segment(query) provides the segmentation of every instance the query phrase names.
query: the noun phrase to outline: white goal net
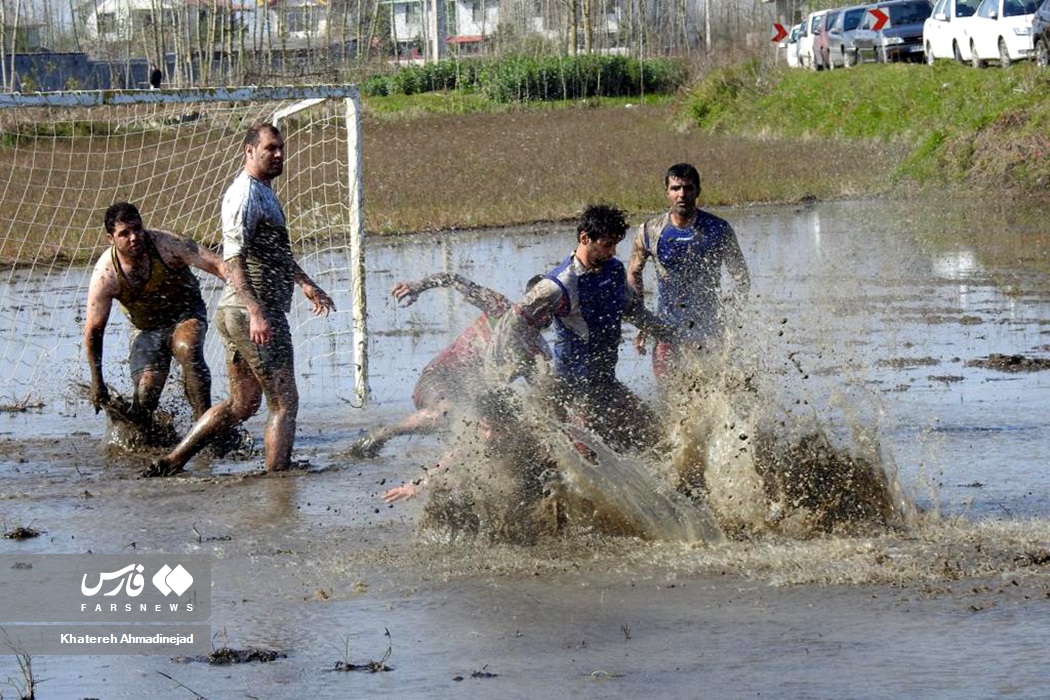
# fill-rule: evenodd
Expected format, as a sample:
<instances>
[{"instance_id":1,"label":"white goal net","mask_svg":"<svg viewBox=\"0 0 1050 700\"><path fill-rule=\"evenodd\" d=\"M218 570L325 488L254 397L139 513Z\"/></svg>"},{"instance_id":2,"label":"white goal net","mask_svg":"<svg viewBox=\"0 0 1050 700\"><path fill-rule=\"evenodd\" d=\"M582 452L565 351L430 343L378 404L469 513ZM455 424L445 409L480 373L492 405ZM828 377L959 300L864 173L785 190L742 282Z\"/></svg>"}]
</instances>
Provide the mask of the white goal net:
<instances>
[{"instance_id":1,"label":"white goal net","mask_svg":"<svg viewBox=\"0 0 1050 700\"><path fill-rule=\"evenodd\" d=\"M90 267L107 246L102 214L111 203L128 200L140 209L147 228L170 230L217 249L221 241L219 210L223 191L243 165L241 143L247 127L255 121L277 121L287 144L285 173L273 183L285 210L294 249L302 266L335 300L339 311L326 319L315 319L299 295L290 318L296 344L297 374L306 379L299 389L360 404L367 398L362 236L360 126L357 90L347 86L56 93L0 96L0 407L9 412L31 409L69 414L84 403L81 386L88 374L80 343ZM129 391L126 323L115 304L105 339L106 382L122 394ZM215 331L208 331L208 360L216 380L213 395L225 395L223 357ZM213 310L221 283L198 273L206 299ZM176 364L169 384L179 384Z\"/></svg>"}]
</instances>

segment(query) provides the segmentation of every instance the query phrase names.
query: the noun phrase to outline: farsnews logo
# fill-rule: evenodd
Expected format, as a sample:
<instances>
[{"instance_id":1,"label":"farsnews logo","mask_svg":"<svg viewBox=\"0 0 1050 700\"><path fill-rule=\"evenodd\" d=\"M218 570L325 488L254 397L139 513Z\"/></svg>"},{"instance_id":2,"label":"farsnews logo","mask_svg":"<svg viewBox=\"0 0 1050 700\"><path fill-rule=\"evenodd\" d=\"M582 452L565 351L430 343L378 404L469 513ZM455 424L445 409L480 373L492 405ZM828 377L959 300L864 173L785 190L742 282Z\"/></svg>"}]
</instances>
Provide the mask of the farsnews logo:
<instances>
[{"instance_id":1,"label":"farsnews logo","mask_svg":"<svg viewBox=\"0 0 1050 700\"><path fill-rule=\"evenodd\" d=\"M165 597L174 592L176 596L180 596L193 584L193 576L180 564L173 570L165 563L152 579L153 584Z\"/></svg>"},{"instance_id":2,"label":"farsnews logo","mask_svg":"<svg viewBox=\"0 0 1050 700\"><path fill-rule=\"evenodd\" d=\"M115 571L98 573L97 585L89 586L88 582L89 574L83 574L81 588L82 594L88 597L96 596L108 582L117 581L116 585L101 595L106 596L117 596L123 588L129 597L138 597L146 585L142 574L144 567L140 564L131 564ZM179 563L174 570L165 563L152 577L152 584L166 597L172 593L180 597L193 583L193 576Z\"/></svg>"}]
</instances>

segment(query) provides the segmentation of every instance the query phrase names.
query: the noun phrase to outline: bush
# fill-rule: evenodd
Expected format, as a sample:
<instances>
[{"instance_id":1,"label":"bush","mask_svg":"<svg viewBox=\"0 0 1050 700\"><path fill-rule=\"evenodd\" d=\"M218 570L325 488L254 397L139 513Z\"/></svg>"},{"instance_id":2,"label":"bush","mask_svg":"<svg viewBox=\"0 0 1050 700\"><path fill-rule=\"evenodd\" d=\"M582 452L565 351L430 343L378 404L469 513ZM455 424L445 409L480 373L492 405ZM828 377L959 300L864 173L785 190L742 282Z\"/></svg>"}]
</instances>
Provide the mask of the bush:
<instances>
[{"instance_id":1,"label":"bush","mask_svg":"<svg viewBox=\"0 0 1050 700\"><path fill-rule=\"evenodd\" d=\"M360 87L362 93L367 96L374 97L381 97L390 95L390 87L388 77L380 75L373 75L363 82Z\"/></svg>"},{"instance_id":2,"label":"bush","mask_svg":"<svg viewBox=\"0 0 1050 700\"><path fill-rule=\"evenodd\" d=\"M689 74L683 63L667 59L651 59L643 61L625 56L586 55L575 57L541 56L537 57L517 56L495 59L446 60L424 65L403 67L389 79L373 75L361 88L366 95L379 96L394 94L412 95L423 92L446 91L478 92L493 101L501 103L632 96L644 93L674 93L685 83Z\"/></svg>"}]
</instances>

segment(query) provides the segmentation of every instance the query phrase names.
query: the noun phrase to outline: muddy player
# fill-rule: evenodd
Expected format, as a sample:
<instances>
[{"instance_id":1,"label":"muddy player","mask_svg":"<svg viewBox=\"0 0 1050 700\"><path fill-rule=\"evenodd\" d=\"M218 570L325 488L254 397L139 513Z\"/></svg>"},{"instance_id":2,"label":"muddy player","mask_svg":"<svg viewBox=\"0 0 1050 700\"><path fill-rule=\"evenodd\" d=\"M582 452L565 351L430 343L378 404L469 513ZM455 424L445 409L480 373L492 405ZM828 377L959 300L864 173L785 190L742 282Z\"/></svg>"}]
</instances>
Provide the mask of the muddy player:
<instances>
[{"instance_id":1,"label":"muddy player","mask_svg":"<svg viewBox=\"0 0 1050 700\"><path fill-rule=\"evenodd\" d=\"M628 266L628 285L639 299L643 296L643 269L650 258L656 270L658 290L657 316L675 332L669 339L656 341L652 357L654 375L661 382L674 374L676 362L684 352L701 353L717 349L724 334L722 287L721 279L724 265L734 282L731 299L737 301L746 298L750 287L749 272L734 230L728 222L698 208L696 203L701 191L700 176L695 167L685 162L670 167L665 175L665 193L669 207L667 212L645 222L634 235L632 251ZM635 340L639 353L645 353L647 334L641 332Z\"/></svg>"},{"instance_id":2,"label":"muddy player","mask_svg":"<svg viewBox=\"0 0 1050 700\"><path fill-rule=\"evenodd\" d=\"M478 395L470 405L458 404L457 412L460 425L452 445L422 476L383 492L382 499L388 503L413 498L425 488L431 492L420 523L424 528L441 530L450 536L483 534L494 539L525 544L543 532L553 533L558 527L557 509L552 498L556 485L556 465L534 427L521 417L521 409L512 391L493 389Z\"/></svg>"},{"instance_id":3,"label":"muddy player","mask_svg":"<svg viewBox=\"0 0 1050 700\"><path fill-rule=\"evenodd\" d=\"M413 402L417 410L397 423L371 430L355 442L348 451L352 457L375 457L389 440L402 435L434 433L448 427L450 415L457 403L470 400L487 390L488 383L484 373L484 353L492 338L492 328L510 308L511 301L502 294L456 274L439 273L415 282L399 282L392 289L392 295L405 306L411 305L423 291L439 287L449 287L460 293L470 303L481 310L482 314L448 346L424 367L413 391ZM541 323L529 328L520 343L522 354L522 374L526 375L537 357L549 357L550 351L540 332L550 323L549 318L545 325ZM527 283L527 291L541 278L537 275Z\"/></svg>"},{"instance_id":4,"label":"muddy player","mask_svg":"<svg viewBox=\"0 0 1050 700\"><path fill-rule=\"evenodd\" d=\"M120 303L132 326L129 360L134 389L129 418L147 428L151 423L174 358L182 367L185 393L195 421L211 406L211 375L204 357L203 346L207 327L206 308L193 267L223 279L225 266L219 256L194 242L164 231L145 228L140 213L132 203L120 202L108 207L103 217L110 248L96 262L89 286L84 337L84 345L91 376L90 398L96 412L112 403L102 370L104 334L114 300Z\"/></svg>"},{"instance_id":5,"label":"muddy player","mask_svg":"<svg viewBox=\"0 0 1050 700\"><path fill-rule=\"evenodd\" d=\"M537 283L501 322L497 332L501 338L521 337L524 327L534 326L553 315L556 338L554 346L554 403L569 408L568 414L617 447L646 446L655 442L656 422L645 404L615 376L624 318L663 337L667 331L644 307L627 284L624 264L615 257L617 244L624 238L627 228L623 211L607 205L589 205L578 218L575 251Z\"/></svg>"},{"instance_id":6,"label":"muddy player","mask_svg":"<svg viewBox=\"0 0 1050 700\"><path fill-rule=\"evenodd\" d=\"M205 413L179 445L144 472L147 477L177 474L192 457L214 439L256 414L265 395L269 413L264 438L266 471L278 471L290 468L299 398L295 379L292 340L286 314L290 311L294 288L297 283L317 315L326 315L335 307L331 298L302 270L292 254L284 213L270 183L284 172L285 142L275 125L260 122L249 129L242 143L244 167L225 192L221 210L226 285L216 312L216 325L225 343L231 396Z\"/></svg>"}]
</instances>

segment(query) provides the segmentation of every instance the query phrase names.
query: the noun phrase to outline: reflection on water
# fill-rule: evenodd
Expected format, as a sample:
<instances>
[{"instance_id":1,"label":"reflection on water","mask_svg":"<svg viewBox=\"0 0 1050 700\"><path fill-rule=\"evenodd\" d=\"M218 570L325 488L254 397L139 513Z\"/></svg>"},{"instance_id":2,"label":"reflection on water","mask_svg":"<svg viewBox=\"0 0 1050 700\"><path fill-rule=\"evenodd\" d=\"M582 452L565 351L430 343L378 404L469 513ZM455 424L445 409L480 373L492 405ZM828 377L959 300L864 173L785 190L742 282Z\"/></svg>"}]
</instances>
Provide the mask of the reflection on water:
<instances>
[{"instance_id":1,"label":"reflection on water","mask_svg":"<svg viewBox=\"0 0 1050 700\"><path fill-rule=\"evenodd\" d=\"M918 505L950 517L920 521L915 536L795 537L788 530L708 547L583 537L540 547L424 545L413 537L420 502L383 506L377 495L432 463L441 446L435 438L398 439L377 461L358 463L340 456L357 429L403 415L420 368L478 314L450 292L434 289L409 308L398 308L388 293L394 282L448 269L515 297L531 274L550 268L573 248L572 228L460 233L368 242L368 284L372 403L366 410L354 409L346 263L337 253L303 257L303 265L335 298L340 310L328 320L311 318L299 301L293 321L302 404L296 457L310 460L313 473L276 477L244 476L252 465L200 463L189 479L134 481L136 463L104 460L98 447L104 427L74 387L87 377L79 346L86 270L12 276L0 290L0 340L6 360L0 399L40 396L42 410L0 414L0 506L7 525L34 525L46 536L21 543L0 541L2 551L208 551L217 557L213 626L231 646L261 645L290 652L289 659L252 668L213 669L135 658L61 664L46 658L39 665L56 697L180 696L158 669L210 697L314 695L337 698L352 690L416 697L694 696L701 686L714 697L947 697L1039 694L1046 675L1030 667L1036 655L1002 636L1008 624L1042 650L1047 641L1038 543L1050 539L1046 378L1038 372L1008 375L966 364L994 353L1046 356L1050 285L1040 270L1012 264L989 245L1016 246L1009 229L971 216L968 227L1000 232L978 249L965 233L946 237L938 210L880 202L845 202L801 207L759 207L720 212L735 225L753 275L752 301L732 330L733 368L747 376L777 423L863 450L857 454L887 466ZM318 672L340 660L360 663L383 656L386 629L391 630L395 672L350 678ZM642 396L656 399L649 362L625 342L619 376ZM126 392L125 325L115 317L106 343L107 377ZM214 331L207 346L219 396L227 381ZM1002 588L977 591L966 577L1003 576ZM929 664L951 665L956 675L930 682ZM470 678L486 666L497 678ZM16 671L4 659L0 678Z\"/></svg>"}]
</instances>

